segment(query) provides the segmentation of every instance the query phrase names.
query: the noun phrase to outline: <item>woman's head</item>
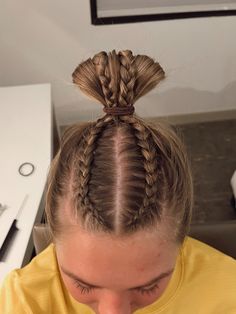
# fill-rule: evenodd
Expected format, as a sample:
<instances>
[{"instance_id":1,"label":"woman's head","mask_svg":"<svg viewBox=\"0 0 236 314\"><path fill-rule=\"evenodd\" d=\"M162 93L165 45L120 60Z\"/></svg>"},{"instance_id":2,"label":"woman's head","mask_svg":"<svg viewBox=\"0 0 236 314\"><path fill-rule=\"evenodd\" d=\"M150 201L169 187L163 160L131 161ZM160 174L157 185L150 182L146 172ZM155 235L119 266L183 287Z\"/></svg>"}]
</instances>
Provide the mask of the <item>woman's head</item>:
<instances>
[{"instance_id":1,"label":"woman's head","mask_svg":"<svg viewBox=\"0 0 236 314\"><path fill-rule=\"evenodd\" d=\"M192 201L192 190L191 177L184 147L172 128L159 123L153 126L145 122L134 114L126 115L118 115L106 114L96 121L82 125L74 125L66 131L62 139L61 148L53 161L49 178L46 212L53 235L58 236L63 229L63 213L59 205L66 200L70 206L70 210L75 220L91 231L98 230L119 235L129 234L140 229L156 228L163 221L175 224L171 228L175 235L177 240L181 241L185 235L190 221ZM78 85L84 93L102 103L105 110L111 108L130 108L136 100L156 86L164 77L164 72L159 64L147 56L133 56L131 51L122 51L118 53L112 52L108 54L104 52L96 54L93 58L81 63L75 70L73 74L73 82Z\"/></svg>"},{"instance_id":2,"label":"woman's head","mask_svg":"<svg viewBox=\"0 0 236 314\"><path fill-rule=\"evenodd\" d=\"M162 254L164 261L168 255L170 267L177 255L177 250L172 249L172 255L167 252L173 245L177 248L187 233L191 217L192 199L192 185L191 176L185 150L182 143L172 128L160 123L153 125L146 122L133 113L133 106L136 101L156 86L164 77L164 72L159 64L147 56L139 55L133 56L130 50L110 53L100 52L93 57L80 64L73 73L73 81L85 94L101 103L104 107L105 114L96 121L70 127L63 135L61 147L52 164L48 179L48 187L46 203L47 218L53 237L62 249L63 255L58 250L59 258L64 255L71 242L75 244L76 234L79 244L81 232L89 236L88 243L95 236L98 241L108 239L114 241L130 243L138 237L141 241L146 241L143 246L147 247L149 240L154 236L160 248L167 243L161 251L157 250L156 254ZM143 282L152 276L145 271ZM126 249L121 255L131 250L132 245ZM150 253L154 248L150 242ZM147 234L153 236L150 238L146 237ZM137 286L142 283L137 281Z\"/></svg>"}]
</instances>

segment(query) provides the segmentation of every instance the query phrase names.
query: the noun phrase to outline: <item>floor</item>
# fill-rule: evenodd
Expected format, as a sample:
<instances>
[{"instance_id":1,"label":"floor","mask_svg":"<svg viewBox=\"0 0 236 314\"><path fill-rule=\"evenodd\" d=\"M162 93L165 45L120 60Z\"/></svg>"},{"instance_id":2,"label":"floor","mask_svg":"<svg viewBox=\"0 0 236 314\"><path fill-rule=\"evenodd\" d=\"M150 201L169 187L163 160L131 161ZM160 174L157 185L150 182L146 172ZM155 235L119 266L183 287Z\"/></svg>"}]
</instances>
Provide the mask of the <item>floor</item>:
<instances>
[{"instance_id":1,"label":"floor","mask_svg":"<svg viewBox=\"0 0 236 314\"><path fill-rule=\"evenodd\" d=\"M180 126L185 142L191 163L194 181L194 188L195 196L193 222L212 222L236 219L236 211L231 204L232 190L230 184L230 180L236 168L236 119L229 120L199 123L193 123Z\"/></svg>"},{"instance_id":2,"label":"floor","mask_svg":"<svg viewBox=\"0 0 236 314\"><path fill-rule=\"evenodd\" d=\"M224 221L236 219L236 211L231 204L232 190L230 184L230 180L234 171L236 170L236 119L229 120L215 121L177 125L182 135L187 148L191 164L193 175L195 197L192 223L198 223ZM62 126L62 133L64 129Z\"/></svg>"}]
</instances>

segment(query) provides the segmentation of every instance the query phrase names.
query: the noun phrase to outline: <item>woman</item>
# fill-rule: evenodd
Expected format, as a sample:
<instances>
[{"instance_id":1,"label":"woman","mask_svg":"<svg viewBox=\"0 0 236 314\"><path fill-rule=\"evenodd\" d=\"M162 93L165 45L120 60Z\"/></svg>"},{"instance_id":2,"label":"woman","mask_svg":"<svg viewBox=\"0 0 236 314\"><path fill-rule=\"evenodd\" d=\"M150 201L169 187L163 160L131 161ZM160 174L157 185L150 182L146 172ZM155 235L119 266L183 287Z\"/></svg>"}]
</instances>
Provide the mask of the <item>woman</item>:
<instances>
[{"instance_id":1,"label":"woman","mask_svg":"<svg viewBox=\"0 0 236 314\"><path fill-rule=\"evenodd\" d=\"M13 271L6 279L1 291L0 313L30 313L129 314L134 312L138 314L160 313L167 314L236 314L236 264L235 260L204 244L187 236L191 218L192 204L192 180L185 149L173 129L160 123L153 126L140 119L134 112L134 103L158 84L164 77L164 72L159 64L147 56L141 55L133 56L132 51L113 52L109 53L101 52L79 65L73 73L73 81L85 94L102 103L105 114L96 121L79 126L75 125L69 128L63 136L60 150L52 162L48 180L48 187L46 199L46 213L53 240L52 244L22 269Z\"/></svg>"}]
</instances>

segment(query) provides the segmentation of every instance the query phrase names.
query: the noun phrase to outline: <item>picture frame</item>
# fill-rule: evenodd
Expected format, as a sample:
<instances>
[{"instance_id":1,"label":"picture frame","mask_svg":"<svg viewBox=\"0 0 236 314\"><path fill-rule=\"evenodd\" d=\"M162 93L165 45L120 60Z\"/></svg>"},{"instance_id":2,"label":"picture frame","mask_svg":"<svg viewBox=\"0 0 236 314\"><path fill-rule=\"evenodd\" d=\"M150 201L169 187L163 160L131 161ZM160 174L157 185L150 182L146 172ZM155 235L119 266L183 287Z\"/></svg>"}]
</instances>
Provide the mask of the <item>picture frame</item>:
<instances>
[{"instance_id":1,"label":"picture frame","mask_svg":"<svg viewBox=\"0 0 236 314\"><path fill-rule=\"evenodd\" d=\"M113 24L132 23L153 21L175 19L197 18L202 17L225 16L229 16L236 15L236 0L112 0L114 1L106 0L90 0L91 14L91 23L94 25L106 25Z\"/></svg>"}]
</instances>

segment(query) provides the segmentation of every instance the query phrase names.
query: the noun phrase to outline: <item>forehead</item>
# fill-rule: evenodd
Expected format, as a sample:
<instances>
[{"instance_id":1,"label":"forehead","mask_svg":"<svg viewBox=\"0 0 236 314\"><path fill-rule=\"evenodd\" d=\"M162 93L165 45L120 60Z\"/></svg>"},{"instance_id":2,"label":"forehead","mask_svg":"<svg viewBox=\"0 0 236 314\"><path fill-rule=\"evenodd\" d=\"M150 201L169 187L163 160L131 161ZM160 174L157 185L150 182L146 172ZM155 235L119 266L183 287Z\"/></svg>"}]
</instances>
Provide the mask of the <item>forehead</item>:
<instances>
[{"instance_id":1,"label":"forehead","mask_svg":"<svg viewBox=\"0 0 236 314\"><path fill-rule=\"evenodd\" d=\"M140 231L130 236L123 237L111 236L106 234L90 233L78 228L78 230L70 233L56 242L56 249L59 265L75 274L86 281L98 286L111 287L116 286L122 288L138 285L155 277L159 274L170 269L174 266L178 250L178 246L174 243L160 236L155 232L150 232Z\"/></svg>"}]
</instances>

